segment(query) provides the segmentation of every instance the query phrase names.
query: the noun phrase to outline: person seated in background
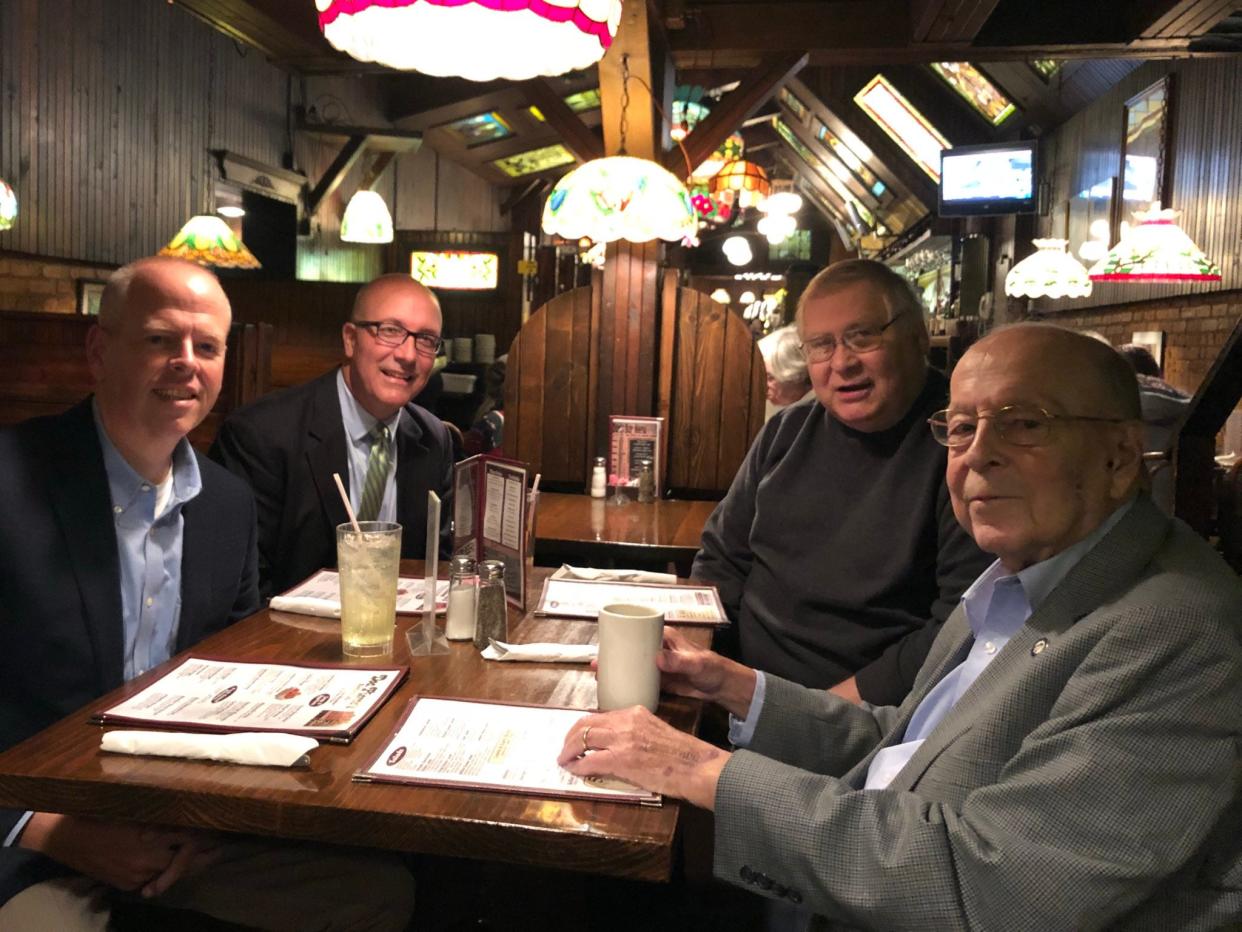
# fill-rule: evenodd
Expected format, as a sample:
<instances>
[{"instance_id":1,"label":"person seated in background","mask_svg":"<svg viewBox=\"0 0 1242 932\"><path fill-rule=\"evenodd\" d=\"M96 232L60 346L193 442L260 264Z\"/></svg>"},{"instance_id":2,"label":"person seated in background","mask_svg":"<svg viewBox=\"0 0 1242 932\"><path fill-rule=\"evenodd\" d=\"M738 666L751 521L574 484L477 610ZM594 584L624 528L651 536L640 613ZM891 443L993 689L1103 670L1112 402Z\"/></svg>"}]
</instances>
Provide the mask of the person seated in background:
<instances>
[{"instance_id":1,"label":"person seated in background","mask_svg":"<svg viewBox=\"0 0 1242 932\"><path fill-rule=\"evenodd\" d=\"M507 365L507 355L502 355L495 360L486 372L483 398L471 421L471 427L463 433L460 444L462 458L489 452L502 446L504 434L504 387Z\"/></svg>"},{"instance_id":2,"label":"person seated in background","mask_svg":"<svg viewBox=\"0 0 1242 932\"><path fill-rule=\"evenodd\" d=\"M850 259L824 269L808 284L795 316L815 397L780 410L756 437L728 492L706 523L691 576L716 585L733 627L718 643L723 651L751 665L808 686L832 687L845 696L879 704L900 702L909 689L937 631L965 588L989 562L954 519L944 479L945 450L926 432L925 419L944 405L948 383L927 362L928 339L921 306L907 282L879 261Z\"/></svg>"},{"instance_id":3,"label":"person seated in background","mask_svg":"<svg viewBox=\"0 0 1242 932\"><path fill-rule=\"evenodd\" d=\"M953 373L950 407L930 417L931 433L948 448L947 478L957 519L996 560L967 591L937 639L911 693L899 707L860 707L692 647L671 628L658 661L667 691L717 701L732 714L733 754L676 730L640 707L584 717L568 731L558 760L579 776L611 776L715 811L715 874L817 918L813 928L1038 930L1222 928L1242 916L1242 794L1238 779L1242 720L1242 583L1205 541L1155 507L1145 494L1139 400L1134 375L1113 350L1050 325L1024 324L996 331L968 349ZM1058 360L1058 378L1048 378L1049 359Z\"/></svg>"},{"instance_id":4,"label":"person seated in background","mask_svg":"<svg viewBox=\"0 0 1242 932\"><path fill-rule=\"evenodd\" d=\"M441 548L449 553L452 446L443 422L410 402L428 382L441 341L441 311L434 293L408 276L395 274L379 278L359 289L350 318L342 327L344 363L338 368L305 384L268 395L232 413L223 423L209 455L248 482L254 491L258 508L259 585L265 599L290 588L322 568L336 565L336 527L349 520L332 475L340 473L358 520L396 521L403 526L402 557L423 558L429 489L441 497Z\"/></svg>"},{"instance_id":5,"label":"person seated in background","mask_svg":"<svg viewBox=\"0 0 1242 932\"><path fill-rule=\"evenodd\" d=\"M0 432L0 689L0 747L5 750L259 607L254 499L246 484L195 452L185 438L212 409L221 388L231 310L215 276L198 266L176 259L151 257L114 272L104 291L97 325L90 329L86 350L96 394L63 414L35 419ZM0 809L0 929L104 930L115 900L126 894L260 928L403 928L412 910L413 880L397 859L112 819ZM365 903L350 899L365 890Z\"/></svg>"},{"instance_id":6,"label":"person seated in background","mask_svg":"<svg viewBox=\"0 0 1242 932\"><path fill-rule=\"evenodd\" d=\"M790 325L778 329L759 341L759 347L764 359L766 371L766 390L765 421L770 420L777 411L794 403L814 397L805 357L802 350L796 327Z\"/></svg>"},{"instance_id":7,"label":"person seated in background","mask_svg":"<svg viewBox=\"0 0 1242 932\"><path fill-rule=\"evenodd\" d=\"M1171 466L1171 453L1182 423L1189 412L1191 397L1164 380L1160 367L1150 352L1145 347L1135 344L1124 344L1117 349L1134 370L1138 381L1144 429L1144 448L1146 452L1167 454L1164 460L1150 464L1152 498L1168 515L1174 512L1174 476Z\"/></svg>"}]
</instances>

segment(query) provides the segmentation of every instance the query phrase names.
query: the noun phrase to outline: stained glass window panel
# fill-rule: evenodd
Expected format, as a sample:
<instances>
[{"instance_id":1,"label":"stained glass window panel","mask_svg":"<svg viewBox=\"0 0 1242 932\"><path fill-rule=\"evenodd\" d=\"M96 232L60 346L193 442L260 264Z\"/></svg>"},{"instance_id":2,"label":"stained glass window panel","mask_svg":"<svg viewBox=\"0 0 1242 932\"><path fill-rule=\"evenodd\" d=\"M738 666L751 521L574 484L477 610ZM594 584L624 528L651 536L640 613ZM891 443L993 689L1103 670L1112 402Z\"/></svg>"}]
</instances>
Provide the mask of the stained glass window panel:
<instances>
[{"instance_id":1,"label":"stained glass window panel","mask_svg":"<svg viewBox=\"0 0 1242 932\"><path fill-rule=\"evenodd\" d=\"M975 66L967 62L936 62L929 66L979 113L994 126L999 126L1016 111L1015 105Z\"/></svg>"},{"instance_id":2,"label":"stained glass window panel","mask_svg":"<svg viewBox=\"0 0 1242 932\"><path fill-rule=\"evenodd\" d=\"M557 144L494 160L491 164L511 177L520 177L573 163L576 159L562 144Z\"/></svg>"},{"instance_id":3,"label":"stained glass window panel","mask_svg":"<svg viewBox=\"0 0 1242 932\"><path fill-rule=\"evenodd\" d=\"M502 139L512 135L512 129L499 113L492 111L457 120L440 127L456 137L463 145L470 146Z\"/></svg>"},{"instance_id":4,"label":"stained glass window panel","mask_svg":"<svg viewBox=\"0 0 1242 932\"><path fill-rule=\"evenodd\" d=\"M940 150L951 148L950 142L881 75L876 75L854 98L855 103L926 173L935 181L939 181Z\"/></svg>"},{"instance_id":5,"label":"stained glass window panel","mask_svg":"<svg viewBox=\"0 0 1242 932\"><path fill-rule=\"evenodd\" d=\"M601 104L600 91L597 87L565 96L564 101L574 112L582 112L600 108Z\"/></svg>"},{"instance_id":6,"label":"stained glass window panel","mask_svg":"<svg viewBox=\"0 0 1242 932\"><path fill-rule=\"evenodd\" d=\"M457 251L412 251L411 256L411 277L427 286L451 290L480 290L495 289L498 284L499 257L496 253Z\"/></svg>"},{"instance_id":7,"label":"stained glass window panel","mask_svg":"<svg viewBox=\"0 0 1242 932\"><path fill-rule=\"evenodd\" d=\"M1042 59L1029 62L1030 67L1046 82L1050 81L1060 71L1064 64L1062 60L1048 59Z\"/></svg>"}]
</instances>

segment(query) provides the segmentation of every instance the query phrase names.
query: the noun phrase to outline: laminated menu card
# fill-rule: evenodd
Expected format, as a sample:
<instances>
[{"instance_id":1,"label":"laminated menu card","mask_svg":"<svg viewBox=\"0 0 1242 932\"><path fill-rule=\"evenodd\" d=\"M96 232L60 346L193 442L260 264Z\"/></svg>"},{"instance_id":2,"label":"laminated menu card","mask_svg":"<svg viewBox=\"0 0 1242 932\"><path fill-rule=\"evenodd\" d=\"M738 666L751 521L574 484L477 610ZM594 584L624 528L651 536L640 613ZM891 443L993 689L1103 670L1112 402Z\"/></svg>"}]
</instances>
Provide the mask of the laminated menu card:
<instances>
[{"instance_id":1,"label":"laminated menu card","mask_svg":"<svg viewBox=\"0 0 1242 932\"><path fill-rule=\"evenodd\" d=\"M709 585L674 585L620 582L606 582L554 577L546 580L535 614L573 618L595 619L603 606L617 603L641 605L664 612L666 623L679 624L725 625L728 621L716 588Z\"/></svg>"},{"instance_id":2,"label":"laminated menu card","mask_svg":"<svg viewBox=\"0 0 1242 932\"><path fill-rule=\"evenodd\" d=\"M354 776L355 781L399 783L657 805L662 801L660 795L612 778L579 777L558 766L557 758L569 729L586 713L581 710L420 696L412 700L396 730L372 763Z\"/></svg>"},{"instance_id":3,"label":"laminated menu card","mask_svg":"<svg viewBox=\"0 0 1242 932\"><path fill-rule=\"evenodd\" d=\"M524 463L488 456L474 456L453 465L453 555L468 555L473 561L498 560L505 564L505 589L507 600L524 611L526 606L526 573L533 548L530 541L535 507L527 492L528 469Z\"/></svg>"},{"instance_id":4,"label":"laminated menu card","mask_svg":"<svg viewBox=\"0 0 1242 932\"><path fill-rule=\"evenodd\" d=\"M271 599L270 606L274 610L318 615L340 618L339 577L337 570L323 569L289 590ZM426 580L399 575L396 608L397 614L420 614L425 610ZM436 611L441 614L447 609L448 581L444 580L436 583Z\"/></svg>"},{"instance_id":5,"label":"laminated menu card","mask_svg":"<svg viewBox=\"0 0 1242 932\"><path fill-rule=\"evenodd\" d=\"M91 718L97 724L155 727L164 729L221 733L267 731L305 735L332 742L348 744L407 675L407 667L369 667L333 665L257 663L191 656L141 691Z\"/></svg>"}]
</instances>

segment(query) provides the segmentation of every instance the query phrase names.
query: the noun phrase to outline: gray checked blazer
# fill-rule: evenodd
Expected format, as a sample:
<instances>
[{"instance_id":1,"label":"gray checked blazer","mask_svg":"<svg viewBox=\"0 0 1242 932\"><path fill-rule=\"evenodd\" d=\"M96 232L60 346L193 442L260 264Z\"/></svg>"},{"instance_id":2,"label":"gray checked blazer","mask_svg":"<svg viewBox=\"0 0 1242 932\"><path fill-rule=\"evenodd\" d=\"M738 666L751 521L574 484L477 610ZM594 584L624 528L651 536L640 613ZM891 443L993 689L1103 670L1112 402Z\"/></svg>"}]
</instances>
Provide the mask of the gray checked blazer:
<instances>
[{"instance_id":1,"label":"gray checked blazer","mask_svg":"<svg viewBox=\"0 0 1242 932\"><path fill-rule=\"evenodd\" d=\"M816 913L818 928L1003 930L1214 929L1242 918L1242 585L1205 542L1141 497L1110 533L1071 570L979 677L886 789L861 791L874 752L899 741L914 710L933 685L965 658L972 636L961 607L947 621L905 702L899 707L855 707L828 694L769 677L765 703L750 749L736 752L723 771L716 798L715 873L768 897L782 897Z\"/></svg>"}]
</instances>

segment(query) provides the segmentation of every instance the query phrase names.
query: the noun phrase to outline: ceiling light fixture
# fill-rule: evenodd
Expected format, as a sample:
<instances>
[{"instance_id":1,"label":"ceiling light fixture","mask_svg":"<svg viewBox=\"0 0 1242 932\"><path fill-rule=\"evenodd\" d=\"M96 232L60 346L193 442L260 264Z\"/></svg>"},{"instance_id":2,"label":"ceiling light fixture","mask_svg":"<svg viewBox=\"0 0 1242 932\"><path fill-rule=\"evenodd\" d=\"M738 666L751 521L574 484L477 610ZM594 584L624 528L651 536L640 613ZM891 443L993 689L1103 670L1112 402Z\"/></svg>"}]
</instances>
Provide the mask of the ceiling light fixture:
<instances>
[{"instance_id":1,"label":"ceiling light fixture","mask_svg":"<svg viewBox=\"0 0 1242 932\"><path fill-rule=\"evenodd\" d=\"M15 222L18 214L18 203L16 195L12 188L4 179L0 177L0 231L11 229Z\"/></svg>"},{"instance_id":2,"label":"ceiling light fixture","mask_svg":"<svg viewBox=\"0 0 1242 932\"><path fill-rule=\"evenodd\" d=\"M477 82L501 79L520 80L561 74L595 65L611 45L621 18L622 0L315 0L321 32L334 47L359 60L436 76L460 76Z\"/></svg>"},{"instance_id":3,"label":"ceiling light fixture","mask_svg":"<svg viewBox=\"0 0 1242 932\"><path fill-rule=\"evenodd\" d=\"M1015 264L1006 275L1005 292L1007 296L1032 298L1047 297L1056 298L1075 297L1086 297L1092 293L1092 284L1085 267L1066 251L1067 240L1049 238L1032 240L1037 251Z\"/></svg>"},{"instance_id":4,"label":"ceiling light fixture","mask_svg":"<svg viewBox=\"0 0 1242 932\"><path fill-rule=\"evenodd\" d=\"M756 163L739 159L728 163L713 177L711 186L713 192L717 193L728 190L735 191L738 205L743 208L757 206L766 198L770 190L770 183L765 170Z\"/></svg>"},{"instance_id":5,"label":"ceiling light fixture","mask_svg":"<svg viewBox=\"0 0 1242 932\"><path fill-rule=\"evenodd\" d=\"M221 268L244 269L257 269L262 267L257 259L232 232L221 218L211 215L196 215L186 223L168 245L159 251L159 255L184 259L201 265Z\"/></svg>"},{"instance_id":6,"label":"ceiling light fixture","mask_svg":"<svg viewBox=\"0 0 1242 932\"><path fill-rule=\"evenodd\" d=\"M385 201L379 193L371 190L358 190L351 198L343 214L340 230L340 239L344 242L367 244L381 244L393 242L393 221Z\"/></svg>"},{"instance_id":7,"label":"ceiling light fixture","mask_svg":"<svg viewBox=\"0 0 1242 932\"><path fill-rule=\"evenodd\" d=\"M745 266L753 260L753 252L746 236L736 235L726 238L722 245L722 251L730 263L736 266Z\"/></svg>"}]
</instances>

